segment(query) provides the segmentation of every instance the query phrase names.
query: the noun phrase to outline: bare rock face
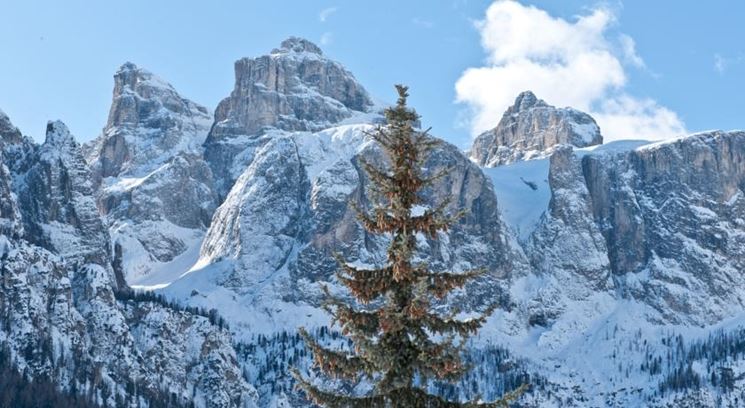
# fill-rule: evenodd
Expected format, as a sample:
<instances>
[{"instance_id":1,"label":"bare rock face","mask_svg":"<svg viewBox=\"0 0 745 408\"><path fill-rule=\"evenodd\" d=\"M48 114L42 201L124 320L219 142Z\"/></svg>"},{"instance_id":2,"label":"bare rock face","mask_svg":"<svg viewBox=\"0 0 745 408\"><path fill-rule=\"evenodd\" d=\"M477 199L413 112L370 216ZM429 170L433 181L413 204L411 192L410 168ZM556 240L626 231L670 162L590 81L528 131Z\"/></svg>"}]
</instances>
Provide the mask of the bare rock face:
<instances>
[{"instance_id":1,"label":"bare rock face","mask_svg":"<svg viewBox=\"0 0 745 408\"><path fill-rule=\"evenodd\" d=\"M271 54L255 58L244 58L235 62L236 84L232 94L220 103L215 114L215 126L210 133L210 141L235 136L235 130L244 135L253 135L268 127L290 130L319 130L352 115L354 111L363 112L371 107L372 103L366 91L358 83L352 74L341 65L324 57L320 49L308 40L292 37L282 42L280 48L272 50Z\"/></svg>"},{"instance_id":2,"label":"bare rock face","mask_svg":"<svg viewBox=\"0 0 745 408\"><path fill-rule=\"evenodd\" d=\"M728 316L745 304L745 293L741 289L745 283L742 274L734 272L745 270L745 189L745 132L713 132L694 135L674 141L648 145L617 156L588 155L582 161L587 187L591 196L594 217L606 239L611 269L618 279L630 281L627 286L632 296L650 304L660 313L660 320L675 322L712 323Z\"/></svg>"},{"instance_id":3,"label":"bare rock face","mask_svg":"<svg viewBox=\"0 0 745 408\"><path fill-rule=\"evenodd\" d=\"M592 216L593 210L589 192L585 184L581 164L575 157L571 146L562 145L550 156L549 179L551 197L548 210L538 228L528 243L528 251L535 269L540 272L549 271L562 274L570 281L585 281L588 291L603 291L613 288L613 282L611 278L606 242Z\"/></svg>"},{"instance_id":4,"label":"bare rock face","mask_svg":"<svg viewBox=\"0 0 745 408\"><path fill-rule=\"evenodd\" d=\"M28 159L32 161L28 171L18 176L16 180L20 206L23 217L27 240L54 252L69 260L82 263L110 264L109 235L99 216L91 183L91 176L79 145L62 122L56 121L47 123L46 140Z\"/></svg>"},{"instance_id":5,"label":"bare rock face","mask_svg":"<svg viewBox=\"0 0 745 408\"><path fill-rule=\"evenodd\" d=\"M481 134L475 140L470 153L471 159L481 166L492 167L529 159L548 156L558 144L563 144L584 147L602 144L603 140L599 128L593 118L587 114L571 108L556 108L539 99L531 91L525 91L517 97L514 104L504 114L497 127Z\"/></svg>"},{"instance_id":6,"label":"bare rock face","mask_svg":"<svg viewBox=\"0 0 745 408\"><path fill-rule=\"evenodd\" d=\"M98 206L107 219L114 246L119 246L123 272L130 284L136 284L157 271L174 267L167 264L197 246L209 223L217 203L211 170L202 157L202 147L211 123L211 116L205 108L179 95L171 85L149 72L130 63L125 63L115 75L113 98L108 121L102 135L88 147L88 158L98 189Z\"/></svg>"},{"instance_id":7,"label":"bare rock face","mask_svg":"<svg viewBox=\"0 0 745 408\"><path fill-rule=\"evenodd\" d=\"M712 324L736 313L745 303L745 279L739 271L745 270L745 170L745 132L713 132L689 136L678 140L621 149L598 149L588 152L573 152L570 146L557 149L551 157L550 178L552 196L549 208L526 248L537 273L547 274L560 281L563 276L569 276L571 284L559 284L564 295L580 299L587 294L586 290L603 291L614 289L613 298L630 299L648 306L647 319L660 324Z\"/></svg>"},{"instance_id":8,"label":"bare rock face","mask_svg":"<svg viewBox=\"0 0 745 408\"><path fill-rule=\"evenodd\" d=\"M92 143L88 150L88 158L91 163L97 183L104 178L125 175L143 175L153 170L179 152L196 150L203 142L209 129L212 117L207 109L179 95L171 85L148 71L129 62L122 65L114 76L114 86L112 103L107 123L101 136Z\"/></svg>"},{"instance_id":9,"label":"bare rock face","mask_svg":"<svg viewBox=\"0 0 745 408\"><path fill-rule=\"evenodd\" d=\"M256 58L242 58L235 63L235 86L229 97L220 102L215 113L215 122L205 144L205 156L215 173L223 182L219 188L223 196L250 161L251 152L258 148L256 138L270 129L293 131L318 131L360 113L369 111L373 104L366 91L342 65L325 57L316 45L304 39L291 37L269 54Z\"/></svg>"}]
</instances>

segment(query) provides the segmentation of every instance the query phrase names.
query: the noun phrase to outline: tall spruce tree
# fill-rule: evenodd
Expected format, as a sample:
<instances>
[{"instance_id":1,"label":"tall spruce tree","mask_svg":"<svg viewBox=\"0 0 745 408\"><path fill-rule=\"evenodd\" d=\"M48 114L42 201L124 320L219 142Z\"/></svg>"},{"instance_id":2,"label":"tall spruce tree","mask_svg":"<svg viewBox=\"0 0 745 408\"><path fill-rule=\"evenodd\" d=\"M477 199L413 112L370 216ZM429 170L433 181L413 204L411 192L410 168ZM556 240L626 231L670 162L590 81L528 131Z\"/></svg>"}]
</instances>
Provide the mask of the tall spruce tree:
<instances>
[{"instance_id":1,"label":"tall spruce tree","mask_svg":"<svg viewBox=\"0 0 745 408\"><path fill-rule=\"evenodd\" d=\"M325 390L315 385L297 372L293 372L299 386L314 403L327 407L439 407L504 406L519 395L520 390L491 403L449 401L442 397L430 394L423 388L429 380L457 381L467 369L461 358L464 339L479 331L488 313L476 318L461 320L433 312L434 299L442 300L453 289L462 287L483 272L479 270L457 273L431 272L426 264L413 262L417 232L436 240L439 231L446 231L462 214L449 215L445 213L447 201L416 215L411 210L424 202L420 194L424 187L447 173L443 172L426 178L421 170L429 151L438 144L437 140L413 128L420 116L407 106L408 88L397 84L398 98L396 106L385 110L387 125L380 127L371 135L386 152L390 163L390 168L379 168L364 160L359 160L372 182L371 191L383 202L367 212L355 207L359 219L366 230L373 234L389 234L392 239L387 251L387 265L376 269L357 268L338 258L341 267L337 277L350 291L356 302L349 302L331 295L326 287L326 309L341 328L343 334L352 340L355 348L349 352L324 347L301 328L302 334L313 353L315 365L329 378L355 381L364 378L373 383L373 389L368 395L360 396Z\"/></svg>"}]
</instances>

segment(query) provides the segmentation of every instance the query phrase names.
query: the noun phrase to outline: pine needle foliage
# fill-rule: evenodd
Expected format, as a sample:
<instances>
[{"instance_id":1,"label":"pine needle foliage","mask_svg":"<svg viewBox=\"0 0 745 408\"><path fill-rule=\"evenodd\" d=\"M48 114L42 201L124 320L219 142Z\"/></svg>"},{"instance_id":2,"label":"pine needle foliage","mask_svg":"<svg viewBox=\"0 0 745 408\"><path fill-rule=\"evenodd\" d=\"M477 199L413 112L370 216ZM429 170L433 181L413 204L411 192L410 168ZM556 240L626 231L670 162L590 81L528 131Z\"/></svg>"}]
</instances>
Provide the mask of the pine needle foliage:
<instances>
[{"instance_id":1,"label":"pine needle foliage","mask_svg":"<svg viewBox=\"0 0 745 408\"><path fill-rule=\"evenodd\" d=\"M326 289L326 309L354 345L353 350L347 351L324 347L301 329L301 333L313 354L315 366L329 379L356 381L363 379L373 384L372 391L365 396L353 395L321 389L297 371L293 372L299 387L312 402L325 407L505 407L522 392L522 388L498 401L489 403L449 401L439 396L429 394L422 386L433 380L457 381L468 369L461 358L465 339L478 331L492 310L476 318L458 319L453 315L445 316L434 311L433 302L444 298L453 290L461 287L484 272L480 270L457 273L430 272L426 264L413 262L417 232L436 240L439 232L445 232L463 214L446 215L447 202L415 215L411 210L422 203L421 190L448 172L443 172L428 178L424 176L422 168L429 152L438 144L437 140L414 128L420 116L407 106L408 88L397 84L398 103L385 111L387 125L378 127L370 136L383 148L390 162L389 168L380 168L365 160L359 160L381 202L369 212L356 208L359 220L365 229L371 234L388 234L391 238L385 266L374 269L358 268L337 257L340 267L337 277L357 301L353 303L334 296Z\"/></svg>"}]
</instances>

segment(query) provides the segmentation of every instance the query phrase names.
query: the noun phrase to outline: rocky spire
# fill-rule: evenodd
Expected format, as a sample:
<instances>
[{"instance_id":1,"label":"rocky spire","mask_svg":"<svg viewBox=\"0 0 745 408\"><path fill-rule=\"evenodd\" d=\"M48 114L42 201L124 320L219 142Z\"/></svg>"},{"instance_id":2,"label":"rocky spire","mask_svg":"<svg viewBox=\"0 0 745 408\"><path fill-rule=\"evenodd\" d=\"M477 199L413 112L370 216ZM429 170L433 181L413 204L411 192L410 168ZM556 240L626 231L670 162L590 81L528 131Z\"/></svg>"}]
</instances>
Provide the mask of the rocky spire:
<instances>
[{"instance_id":1,"label":"rocky spire","mask_svg":"<svg viewBox=\"0 0 745 408\"><path fill-rule=\"evenodd\" d=\"M537 106L544 107L549 106L542 100L538 99L532 91L525 91L520 93L516 99L514 105L508 108L508 112L513 113L517 113L526 111L532 108Z\"/></svg>"},{"instance_id":2,"label":"rocky spire","mask_svg":"<svg viewBox=\"0 0 745 408\"><path fill-rule=\"evenodd\" d=\"M66 125L60 121L49 121L46 130L46 141L34 152L29 170L18 177L17 185L21 212L29 240L51 251L69 259L106 265L110 263L108 246L109 236L99 217L91 184L91 175L83 156L80 146L74 139Z\"/></svg>"},{"instance_id":3,"label":"rocky spire","mask_svg":"<svg viewBox=\"0 0 745 408\"><path fill-rule=\"evenodd\" d=\"M298 37L292 36L287 39L283 41L278 49L276 48L272 50L271 54L276 54L290 52L300 53L303 52L307 52L319 55L319 56L323 55L322 50L317 45L306 39Z\"/></svg>"},{"instance_id":4,"label":"rocky spire","mask_svg":"<svg viewBox=\"0 0 745 408\"><path fill-rule=\"evenodd\" d=\"M23 137L19 129L12 124L7 114L0 109L0 149L4 145L9 144L13 144L20 143Z\"/></svg>"},{"instance_id":5,"label":"rocky spire","mask_svg":"<svg viewBox=\"0 0 745 408\"><path fill-rule=\"evenodd\" d=\"M27 159L36 148L36 144L31 138L22 135L21 131L13 125L8 116L0 110L0 154L2 155L3 163L8 169L11 174L15 174L24 171L28 168L29 163Z\"/></svg>"},{"instance_id":6,"label":"rocky spire","mask_svg":"<svg viewBox=\"0 0 745 408\"><path fill-rule=\"evenodd\" d=\"M601 144L603 140L599 128L593 118L587 114L571 108L556 108L539 99L529 90L518 95L513 105L507 109L497 127L478 136L474 142L471 152L471 158L481 166L492 167L511 163L517 161L548 156L558 144L568 144L578 147L583 147Z\"/></svg>"},{"instance_id":7,"label":"rocky spire","mask_svg":"<svg viewBox=\"0 0 745 408\"><path fill-rule=\"evenodd\" d=\"M167 82L148 71L126 61L114 75L114 86L112 102L107 123L101 135L88 150L88 161L92 164L96 184L103 178L122 174L139 175L146 173L161 165L163 161L182 151L195 151L199 149L207 134L211 121L211 116L206 108L183 97Z\"/></svg>"},{"instance_id":8,"label":"rocky spire","mask_svg":"<svg viewBox=\"0 0 745 408\"><path fill-rule=\"evenodd\" d=\"M44 144L48 149L53 150L68 152L78 147L79 147L70 132L68 128L62 121L57 120L55 121L48 121L46 129L46 135Z\"/></svg>"}]
</instances>

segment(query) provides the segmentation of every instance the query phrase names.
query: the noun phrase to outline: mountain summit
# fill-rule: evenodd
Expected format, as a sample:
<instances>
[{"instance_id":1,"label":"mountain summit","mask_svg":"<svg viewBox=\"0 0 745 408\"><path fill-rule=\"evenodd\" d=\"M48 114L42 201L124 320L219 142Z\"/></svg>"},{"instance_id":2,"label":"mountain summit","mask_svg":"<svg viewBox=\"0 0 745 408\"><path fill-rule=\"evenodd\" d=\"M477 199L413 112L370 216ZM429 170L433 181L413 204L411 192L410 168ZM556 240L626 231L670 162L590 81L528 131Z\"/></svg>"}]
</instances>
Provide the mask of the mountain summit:
<instances>
[{"instance_id":1,"label":"mountain summit","mask_svg":"<svg viewBox=\"0 0 745 408\"><path fill-rule=\"evenodd\" d=\"M343 65L324 56L320 48L308 40L290 36L268 55L252 58L243 58L235 62L235 85L231 94L220 102L215 112L215 122L205 144L205 157L216 175L225 177L227 182L220 186L220 194L224 195L245 167L243 161L236 162L236 168L230 168L229 164L241 153L255 150L257 144L263 144L260 137L274 130L293 131L318 131L368 112L373 108L373 101L365 89Z\"/></svg>"},{"instance_id":2,"label":"mountain summit","mask_svg":"<svg viewBox=\"0 0 745 408\"><path fill-rule=\"evenodd\" d=\"M141 68L130 62L125 62L114 75L114 87L108 119L101 136L92 143L88 150L88 159L92 165L97 183L102 178L124 175L133 176L141 176L153 170L177 153L185 151L196 151L203 142L211 125L212 117L206 108L181 96L172 85L145 69Z\"/></svg>"},{"instance_id":3,"label":"mountain summit","mask_svg":"<svg viewBox=\"0 0 745 408\"><path fill-rule=\"evenodd\" d=\"M552 152L555 145L568 144L578 147L584 147L602 144L603 140L600 130L595 121L590 115L572 108L556 108L539 99L530 90L519 94L513 105L507 109L496 128L483 133L475 139L471 152L471 158L481 166L492 167L539 157L545 157Z\"/></svg>"}]
</instances>

